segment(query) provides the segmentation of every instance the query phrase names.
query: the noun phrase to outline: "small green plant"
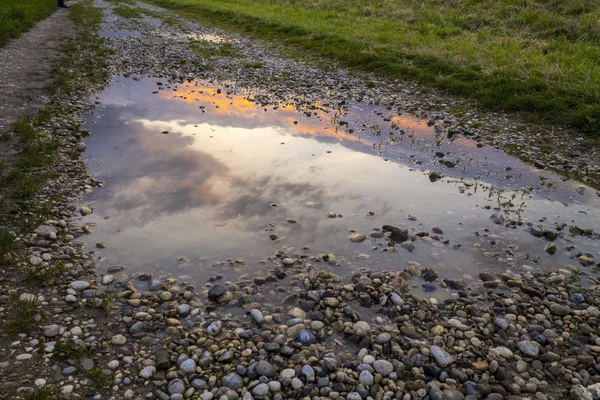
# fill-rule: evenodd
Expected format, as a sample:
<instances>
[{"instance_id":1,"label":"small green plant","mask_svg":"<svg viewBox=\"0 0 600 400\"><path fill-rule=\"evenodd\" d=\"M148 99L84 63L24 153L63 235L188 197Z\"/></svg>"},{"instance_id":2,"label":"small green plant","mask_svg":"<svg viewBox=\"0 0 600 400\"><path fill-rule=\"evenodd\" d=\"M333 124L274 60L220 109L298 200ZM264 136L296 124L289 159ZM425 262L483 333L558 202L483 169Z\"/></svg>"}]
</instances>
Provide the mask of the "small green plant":
<instances>
[{"instance_id":1,"label":"small green plant","mask_svg":"<svg viewBox=\"0 0 600 400\"><path fill-rule=\"evenodd\" d=\"M260 69L265 67L265 64L261 62L247 62L243 64L243 67L249 69Z\"/></svg>"},{"instance_id":2,"label":"small green plant","mask_svg":"<svg viewBox=\"0 0 600 400\"><path fill-rule=\"evenodd\" d=\"M579 282L581 279L581 269L576 267L568 267L569 271L570 271L573 278L575 282Z\"/></svg>"},{"instance_id":3,"label":"small green plant","mask_svg":"<svg viewBox=\"0 0 600 400\"><path fill-rule=\"evenodd\" d=\"M14 233L9 229L5 227L0 227L0 261L2 261L7 253L10 249L16 237Z\"/></svg>"},{"instance_id":4,"label":"small green plant","mask_svg":"<svg viewBox=\"0 0 600 400\"><path fill-rule=\"evenodd\" d=\"M55 391L53 385L48 385L50 386L37 387L32 390L28 391L24 394L24 400L51 400L56 399Z\"/></svg>"},{"instance_id":5,"label":"small green plant","mask_svg":"<svg viewBox=\"0 0 600 400\"><path fill-rule=\"evenodd\" d=\"M120 4L114 8L114 13L124 18L133 19L138 19L143 17L138 8L136 8Z\"/></svg>"},{"instance_id":6,"label":"small green plant","mask_svg":"<svg viewBox=\"0 0 600 400\"><path fill-rule=\"evenodd\" d=\"M114 289L106 289L101 292L99 297L94 299L89 303L92 308L97 309L104 311L104 313L108 315L110 308L111 304L117 299L118 295L118 291Z\"/></svg>"},{"instance_id":7,"label":"small green plant","mask_svg":"<svg viewBox=\"0 0 600 400\"><path fill-rule=\"evenodd\" d=\"M24 274L23 281L29 283L40 285L45 285L51 282L53 275L52 270L48 266L38 265L33 265L27 264L24 270Z\"/></svg>"},{"instance_id":8,"label":"small green plant","mask_svg":"<svg viewBox=\"0 0 600 400\"><path fill-rule=\"evenodd\" d=\"M58 340L55 345L52 354L56 357L62 360L79 360L88 349L89 345L80 346L76 344L71 342L67 339L63 340Z\"/></svg>"},{"instance_id":9,"label":"small green plant","mask_svg":"<svg viewBox=\"0 0 600 400\"><path fill-rule=\"evenodd\" d=\"M21 300L16 297L17 304L11 311L8 319L3 328L3 329L7 334L30 333L36 325L35 316L40 313L39 307L40 303L36 298L25 300Z\"/></svg>"},{"instance_id":10,"label":"small green plant","mask_svg":"<svg viewBox=\"0 0 600 400\"><path fill-rule=\"evenodd\" d=\"M94 382L97 387L106 387L111 385L113 381L113 375L112 373L109 375L105 374L103 368L97 367L86 371L86 377Z\"/></svg>"}]
</instances>

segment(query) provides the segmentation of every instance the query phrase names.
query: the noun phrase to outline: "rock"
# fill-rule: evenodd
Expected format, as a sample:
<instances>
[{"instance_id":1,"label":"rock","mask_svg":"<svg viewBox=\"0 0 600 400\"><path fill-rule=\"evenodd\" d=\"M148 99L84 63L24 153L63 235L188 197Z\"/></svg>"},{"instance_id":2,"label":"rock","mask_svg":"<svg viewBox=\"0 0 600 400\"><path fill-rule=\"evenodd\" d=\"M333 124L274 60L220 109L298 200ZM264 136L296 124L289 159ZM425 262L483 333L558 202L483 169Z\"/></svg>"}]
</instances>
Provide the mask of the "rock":
<instances>
[{"instance_id":1,"label":"rock","mask_svg":"<svg viewBox=\"0 0 600 400\"><path fill-rule=\"evenodd\" d=\"M215 284L209 289L208 294L208 299L211 300L217 300L217 299L228 291L228 289L226 286L219 284Z\"/></svg>"},{"instance_id":2,"label":"rock","mask_svg":"<svg viewBox=\"0 0 600 400\"><path fill-rule=\"evenodd\" d=\"M296 375L294 369L288 368L289 369L285 369L280 372L280 377L282 380L291 379Z\"/></svg>"},{"instance_id":3,"label":"rock","mask_svg":"<svg viewBox=\"0 0 600 400\"><path fill-rule=\"evenodd\" d=\"M297 307L293 308L287 314L295 318L306 319L306 312L303 310Z\"/></svg>"},{"instance_id":4,"label":"rock","mask_svg":"<svg viewBox=\"0 0 600 400\"><path fill-rule=\"evenodd\" d=\"M367 370L364 370L360 373L359 378L359 383L365 386L371 386L374 382L374 378L372 374Z\"/></svg>"},{"instance_id":5,"label":"rock","mask_svg":"<svg viewBox=\"0 0 600 400\"><path fill-rule=\"evenodd\" d=\"M262 325L264 322L264 317L261 311L257 309L251 309L250 312L250 314L252 318L257 324Z\"/></svg>"},{"instance_id":6,"label":"rock","mask_svg":"<svg viewBox=\"0 0 600 400\"><path fill-rule=\"evenodd\" d=\"M116 334L118 335L114 335L111 339L111 342L112 344L117 346L121 346L125 344L127 340L127 338L121 334Z\"/></svg>"},{"instance_id":7,"label":"rock","mask_svg":"<svg viewBox=\"0 0 600 400\"><path fill-rule=\"evenodd\" d=\"M112 283L115 279L116 278L112 275L106 275L104 276L103 276L101 281L103 285L108 285Z\"/></svg>"},{"instance_id":8,"label":"rock","mask_svg":"<svg viewBox=\"0 0 600 400\"><path fill-rule=\"evenodd\" d=\"M357 321L353 326L353 330L359 335L365 335L369 333L370 331L370 327L368 323L364 321Z\"/></svg>"},{"instance_id":9,"label":"rock","mask_svg":"<svg viewBox=\"0 0 600 400\"><path fill-rule=\"evenodd\" d=\"M506 319L499 317L497 317L494 319L494 323L501 329L505 330L508 328L509 324L509 323Z\"/></svg>"},{"instance_id":10,"label":"rock","mask_svg":"<svg viewBox=\"0 0 600 400\"><path fill-rule=\"evenodd\" d=\"M298 390L302 388L303 387L303 383L300 379L296 378L293 378L291 382L292 387L294 390Z\"/></svg>"},{"instance_id":11,"label":"rock","mask_svg":"<svg viewBox=\"0 0 600 400\"><path fill-rule=\"evenodd\" d=\"M594 400L594 399L591 392L583 386L581 385L576 385L571 388L569 395L571 400Z\"/></svg>"},{"instance_id":12,"label":"rock","mask_svg":"<svg viewBox=\"0 0 600 400\"><path fill-rule=\"evenodd\" d=\"M380 334L379 334L376 339L377 343L383 344L389 342L391 339L391 334L387 332L385 332Z\"/></svg>"},{"instance_id":13,"label":"rock","mask_svg":"<svg viewBox=\"0 0 600 400\"><path fill-rule=\"evenodd\" d=\"M221 331L223 326L222 322L217 320L217 321L212 322L206 329L207 333L210 335L214 336L218 335Z\"/></svg>"},{"instance_id":14,"label":"rock","mask_svg":"<svg viewBox=\"0 0 600 400\"><path fill-rule=\"evenodd\" d=\"M373 363L373 367L375 371L385 377L392 373L394 369L392 364L388 361L384 360L378 360Z\"/></svg>"},{"instance_id":15,"label":"rock","mask_svg":"<svg viewBox=\"0 0 600 400\"><path fill-rule=\"evenodd\" d=\"M139 376L145 379L149 379L153 377L156 372L156 367L152 366L147 366L141 370L139 374Z\"/></svg>"},{"instance_id":16,"label":"rock","mask_svg":"<svg viewBox=\"0 0 600 400\"><path fill-rule=\"evenodd\" d=\"M238 390L243 388L244 386L244 379L238 374L234 372L231 372L223 377L221 381L222 386L224 386L234 390Z\"/></svg>"},{"instance_id":17,"label":"rock","mask_svg":"<svg viewBox=\"0 0 600 400\"><path fill-rule=\"evenodd\" d=\"M260 376L265 376L269 378L271 378L275 376L277 372L276 368L268 362L263 360L262 360L258 362L256 369L256 373Z\"/></svg>"},{"instance_id":18,"label":"rock","mask_svg":"<svg viewBox=\"0 0 600 400\"><path fill-rule=\"evenodd\" d=\"M382 230L386 232L390 232L390 239L395 242L400 243L404 242L408 240L408 230L406 229L402 229L389 225L383 225Z\"/></svg>"},{"instance_id":19,"label":"rock","mask_svg":"<svg viewBox=\"0 0 600 400\"><path fill-rule=\"evenodd\" d=\"M187 316L191 311L191 306L187 304L181 304L177 306L176 310L179 315L183 316Z\"/></svg>"},{"instance_id":20,"label":"rock","mask_svg":"<svg viewBox=\"0 0 600 400\"><path fill-rule=\"evenodd\" d=\"M500 225L504 225L505 221L505 217L500 213L498 212L499 213L492 214L490 217L494 223Z\"/></svg>"},{"instance_id":21,"label":"rock","mask_svg":"<svg viewBox=\"0 0 600 400\"><path fill-rule=\"evenodd\" d=\"M594 258L593 260L592 258L582 255L578 257L578 259L582 265L586 266L590 266L595 264Z\"/></svg>"},{"instance_id":22,"label":"rock","mask_svg":"<svg viewBox=\"0 0 600 400\"><path fill-rule=\"evenodd\" d=\"M532 357L536 357L539 353L539 348L534 342L530 341L519 341L517 345L520 350L526 355Z\"/></svg>"},{"instance_id":23,"label":"rock","mask_svg":"<svg viewBox=\"0 0 600 400\"><path fill-rule=\"evenodd\" d=\"M401 247L407 250L412 252L415 248L415 246L413 242L411 241L406 241L402 243L401 242L400 247Z\"/></svg>"},{"instance_id":24,"label":"rock","mask_svg":"<svg viewBox=\"0 0 600 400\"><path fill-rule=\"evenodd\" d=\"M567 306L556 303L551 303L549 307L550 310L553 315L558 316L565 316L569 314L571 309Z\"/></svg>"},{"instance_id":25,"label":"rock","mask_svg":"<svg viewBox=\"0 0 600 400\"><path fill-rule=\"evenodd\" d=\"M430 351L432 355L435 359L438 365L442 367L445 367L453 363L454 361L453 357L448 353L444 350L438 346L431 346Z\"/></svg>"},{"instance_id":26,"label":"rock","mask_svg":"<svg viewBox=\"0 0 600 400\"><path fill-rule=\"evenodd\" d=\"M181 363L180 367L179 365L180 370L181 370L187 374L191 374L196 372L196 362L192 359L188 359Z\"/></svg>"},{"instance_id":27,"label":"rock","mask_svg":"<svg viewBox=\"0 0 600 400\"><path fill-rule=\"evenodd\" d=\"M362 233L354 233L350 236L350 240L353 242L362 242L366 239L366 235Z\"/></svg>"},{"instance_id":28,"label":"rock","mask_svg":"<svg viewBox=\"0 0 600 400\"><path fill-rule=\"evenodd\" d=\"M186 391L186 387L184 382L180 379L173 379L169 384L167 388L168 393L171 395L176 394L182 394Z\"/></svg>"},{"instance_id":29,"label":"rock","mask_svg":"<svg viewBox=\"0 0 600 400\"><path fill-rule=\"evenodd\" d=\"M78 280L70 283L70 285L69 285L72 289L81 291L89 288L90 286L90 284L86 281Z\"/></svg>"},{"instance_id":30,"label":"rock","mask_svg":"<svg viewBox=\"0 0 600 400\"><path fill-rule=\"evenodd\" d=\"M60 331L60 327L57 325L49 325L44 328L44 332L43 333L45 337L52 338L58 335Z\"/></svg>"},{"instance_id":31,"label":"rock","mask_svg":"<svg viewBox=\"0 0 600 400\"><path fill-rule=\"evenodd\" d=\"M557 252L557 247L555 243L551 243L551 244L546 245L544 249L548 254L553 255Z\"/></svg>"},{"instance_id":32,"label":"rock","mask_svg":"<svg viewBox=\"0 0 600 400\"><path fill-rule=\"evenodd\" d=\"M294 338L295 341L302 344L302 345L307 346L311 345L317 342L317 340L315 336L311 331L304 329L299 332L298 332Z\"/></svg>"},{"instance_id":33,"label":"rock","mask_svg":"<svg viewBox=\"0 0 600 400\"><path fill-rule=\"evenodd\" d=\"M253 388L252 392L254 395L263 397L267 395L269 392L269 387L267 384L263 383L259 384Z\"/></svg>"}]
</instances>

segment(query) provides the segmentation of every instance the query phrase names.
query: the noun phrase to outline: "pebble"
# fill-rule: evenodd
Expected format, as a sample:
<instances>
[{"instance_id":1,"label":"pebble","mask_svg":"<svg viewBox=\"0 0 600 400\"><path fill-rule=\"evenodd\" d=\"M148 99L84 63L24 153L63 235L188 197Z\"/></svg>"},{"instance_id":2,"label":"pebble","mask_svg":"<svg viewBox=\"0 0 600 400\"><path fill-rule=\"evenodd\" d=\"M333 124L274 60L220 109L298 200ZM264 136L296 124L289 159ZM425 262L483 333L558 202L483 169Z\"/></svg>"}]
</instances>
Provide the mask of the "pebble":
<instances>
[{"instance_id":1,"label":"pebble","mask_svg":"<svg viewBox=\"0 0 600 400\"><path fill-rule=\"evenodd\" d=\"M127 340L127 339L124 335L120 334L116 334L118 335L114 335L111 339L111 343L114 345L121 346L125 344Z\"/></svg>"},{"instance_id":2,"label":"pebble","mask_svg":"<svg viewBox=\"0 0 600 400\"><path fill-rule=\"evenodd\" d=\"M78 281L74 281L69 285L72 289L80 291L84 290L89 288L90 286L89 282L80 280L76 280Z\"/></svg>"},{"instance_id":3,"label":"pebble","mask_svg":"<svg viewBox=\"0 0 600 400\"><path fill-rule=\"evenodd\" d=\"M454 361L453 357L439 346L431 346L430 351L439 366L444 367L445 367L453 363Z\"/></svg>"},{"instance_id":4,"label":"pebble","mask_svg":"<svg viewBox=\"0 0 600 400\"><path fill-rule=\"evenodd\" d=\"M362 242L366 239L366 235L362 233L354 233L350 236L350 240L353 242Z\"/></svg>"}]
</instances>

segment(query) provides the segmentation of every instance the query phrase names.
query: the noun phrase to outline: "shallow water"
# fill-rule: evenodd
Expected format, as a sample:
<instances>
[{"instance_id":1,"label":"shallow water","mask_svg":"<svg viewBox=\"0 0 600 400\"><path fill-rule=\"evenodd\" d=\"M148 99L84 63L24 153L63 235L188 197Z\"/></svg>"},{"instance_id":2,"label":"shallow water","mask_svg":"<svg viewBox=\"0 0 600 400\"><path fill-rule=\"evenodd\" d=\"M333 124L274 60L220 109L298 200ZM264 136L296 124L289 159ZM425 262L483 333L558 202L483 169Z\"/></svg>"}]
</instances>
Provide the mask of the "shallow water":
<instances>
[{"instance_id":1,"label":"shallow water","mask_svg":"<svg viewBox=\"0 0 600 400\"><path fill-rule=\"evenodd\" d=\"M559 250L553 257L543 250L549 242L532 236L526 224L510 228L494 224L490 217L498 207L509 218L550 228L560 222L600 231L600 198L595 191L546 171L540 171L496 149L485 146L479 148L476 141L462 137L451 140L426 122L398 115L383 107L354 103L342 105L308 104L300 109L287 104L261 105L251 92L222 87L202 81L170 86L165 80L117 78L99 97L99 104L94 113L88 115L87 162L92 175L106 183L85 198L95 212L82 221L94 225L94 233L80 238L92 249L96 242L106 242L107 249L96 249L97 267L102 274L111 265L125 265L127 273L150 272L201 285L217 272L234 281L242 275L265 277L271 266L259 262L287 245L289 252L313 255L332 252L339 260L339 266L328 266L343 277L362 267L378 270L403 269L411 262L434 268L442 277L455 278L474 276L481 270L521 270L523 265L553 269L577 266L593 272L593 267L580 267L574 256L580 252L592 254L598 261L600 240L579 236L556 240ZM414 252L398 246L386 252L388 240L369 238L360 244L348 240L352 229L367 234L387 224L431 235L415 241ZM427 172L433 170L445 177L432 183ZM452 169L440 163L445 159L458 163ZM442 235L431 232L433 225L443 229ZM343 216L329 219L328 211ZM575 248L566 251L570 239Z\"/></svg>"}]
</instances>

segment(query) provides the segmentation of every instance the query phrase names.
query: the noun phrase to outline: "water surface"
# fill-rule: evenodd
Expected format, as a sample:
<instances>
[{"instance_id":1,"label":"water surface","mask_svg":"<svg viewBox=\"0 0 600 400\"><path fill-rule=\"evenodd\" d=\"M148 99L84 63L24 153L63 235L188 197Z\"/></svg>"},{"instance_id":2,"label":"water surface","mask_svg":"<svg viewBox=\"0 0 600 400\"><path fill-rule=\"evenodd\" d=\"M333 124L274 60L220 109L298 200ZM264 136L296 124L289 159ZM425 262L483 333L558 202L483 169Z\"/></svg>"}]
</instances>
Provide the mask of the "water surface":
<instances>
[{"instance_id":1,"label":"water surface","mask_svg":"<svg viewBox=\"0 0 600 400\"><path fill-rule=\"evenodd\" d=\"M598 257L599 240L580 236L556 239L559 250L553 257L543 250L549 241L530 235L527 221L550 229L561 223L599 230L600 197L591 189L529 166L501 151L460 135L448 138L446 132L423 121L396 114L383 107L360 104L306 104L299 108L283 102L271 104L252 92L201 81L177 84L150 78L118 78L100 95L97 110L88 116L87 163L94 176L105 183L85 199L95 211L83 221L94 226L94 233L81 237L90 248L97 242L106 242L107 249L95 249L100 273L113 265L126 265L128 273L143 272L169 276L200 285L217 272L234 281L242 275L265 276L273 264L260 262L285 247L289 254L317 255L329 252L337 257L339 266L327 266L344 277L363 266L378 270L404 268L411 262L434 268L442 277L458 278L485 270L520 270L525 265L554 269L580 265L574 257L581 252ZM352 230L368 234L386 224L430 234L416 240L414 250L388 246L388 240L371 238L359 244L348 240ZM498 210L507 218L524 223L513 228L495 224L489 217ZM429 171L441 173L443 178L432 183ZM434 225L444 232L437 234L431 230ZM327 212L341 215L333 219Z\"/></svg>"}]
</instances>

